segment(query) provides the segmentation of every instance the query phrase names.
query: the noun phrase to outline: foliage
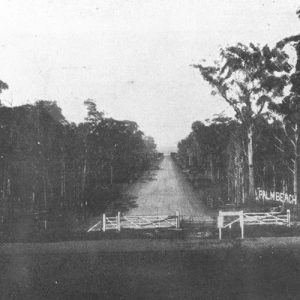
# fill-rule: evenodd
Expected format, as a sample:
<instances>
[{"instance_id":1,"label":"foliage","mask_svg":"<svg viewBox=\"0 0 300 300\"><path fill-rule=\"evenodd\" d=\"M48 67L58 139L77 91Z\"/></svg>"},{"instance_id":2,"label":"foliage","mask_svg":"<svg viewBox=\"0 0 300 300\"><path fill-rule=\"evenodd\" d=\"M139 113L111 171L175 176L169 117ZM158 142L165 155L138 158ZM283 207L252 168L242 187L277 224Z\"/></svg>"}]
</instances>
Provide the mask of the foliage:
<instances>
[{"instance_id":1,"label":"foliage","mask_svg":"<svg viewBox=\"0 0 300 300\"><path fill-rule=\"evenodd\" d=\"M239 204L245 202L248 177L247 158L247 154L245 150L245 141L243 141L244 129L242 125L235 121L222 116L214 119L205 124L199 121L193 123L191 133L184 139L178 143L178 148L177 159L182 168L190 170L193 174L193 184L204 191L204 195L213 197L215 201L221 198L223 203L235 203ZM292 175L289 170L288 160L290 159L290 155L288 151L280 151L278 148L278 139L282 140L283 144L287 145L284 134L281 129L279 121L269 122L263 118L257 119L254 135L254 152L255 186L268 190L285 191L292 193L293 189L292 185L293 179ZM205 183L205 178L210 180L212 184L209 188Z\"/></svg>"},{"instance_id":2,"label":"foliage","mask_svg":"<svg viewBox=\"0 0 300 300\"><path fill-rule=\"evenodd\" d=\"M8 84L0 80L0 92L1 94L3 90L8 89Z\"/></svg>"},{"instance_id":3,"label":"foliage","mask_svg":"<svg viewBox=\"0 0 300 300\"><path fill-rule=\"evenodd\" d=\"M135 179L146 169L150 166L151 162L156 156L156 146L152 138L144 136L135 122L115 120L111 118L105 118L104 114L98 111L95 103L91 100L85 101L88 113L86 121L77 125L66 121L60 109L55 102L47 101L39 101L32 105L24 105L17 107L0 107L0 201L2 212L6 219L12 219L16 216L45 210L57 216L61 214L73 212L82 217L91 214L100 214L118 195L118 187Z\"/></svg>"},{"instance_id":4,"label":"foliage","mask_svg":"<svg viewBox=\"0 0 300 300\"><path fill-rule=\"evenodd\" d=\"M235 111L236 120L245 128L245 135L242 139L246 140L246 145L248 165L248 198L254 201L254 188L255 190L253 159L254 154L253 141L255 124L260 118L269 116L266 110L266 104L271 102L275 98L283 95L283 91L288 81L288 74L292 68L288 62L288 55L279 48L270 49L267 45L262 48L251 43L247 46L243 44L239 43L235 46L231 46L220 50L220 59L212 66L194 65L195 68L199 69L202 76L213 88L212 94L219 94Z\"/></svg>"},{"instance_id":5,"label":"foliage","mask_svg":"<svg viewBox=\"0 0 300 300\"><path fill-rule=\"evenodd\" d=\"M292 69L288 62L288 55L284 52L277 48L271 49L266 45L262 48L251 43L249 46L240 43L235 46L228 47L220 50L220 60L215 62L213 66L194 65L194 67L199 69L203 77L213 88L213 94L218 93L235 111L237 120L246 125L252 124L256 118L262 114L267 103L271 101L271 98L281 96L288 79L287 73Z\"/></svg>"}]
</instances>

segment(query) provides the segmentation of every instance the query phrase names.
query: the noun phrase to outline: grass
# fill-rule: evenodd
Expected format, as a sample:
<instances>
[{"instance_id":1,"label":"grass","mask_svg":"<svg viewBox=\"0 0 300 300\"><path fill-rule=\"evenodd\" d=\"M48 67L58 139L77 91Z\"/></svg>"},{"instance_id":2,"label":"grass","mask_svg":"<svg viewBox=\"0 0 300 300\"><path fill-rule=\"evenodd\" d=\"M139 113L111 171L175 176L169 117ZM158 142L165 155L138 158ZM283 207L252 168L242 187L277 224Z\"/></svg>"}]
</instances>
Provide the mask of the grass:
<instances>
[{"instance_id":1,"label":"grass","mask_svg":"<svg viewBox=\"0 0 300 300\"><path fill-rule=\"evenodd\" d=\"M250 251L238 244L230 248L214 249L207 251L147 251L102 253L97 251L77 254L73 253L60 253L27 255L0 255L0 285L2 299L73 299L185 299L252 299L297 299L300 292L299 280L300 280L299 248L293 250L288 247L280 248L265 247Z\"/></svg>"}]
</instances>

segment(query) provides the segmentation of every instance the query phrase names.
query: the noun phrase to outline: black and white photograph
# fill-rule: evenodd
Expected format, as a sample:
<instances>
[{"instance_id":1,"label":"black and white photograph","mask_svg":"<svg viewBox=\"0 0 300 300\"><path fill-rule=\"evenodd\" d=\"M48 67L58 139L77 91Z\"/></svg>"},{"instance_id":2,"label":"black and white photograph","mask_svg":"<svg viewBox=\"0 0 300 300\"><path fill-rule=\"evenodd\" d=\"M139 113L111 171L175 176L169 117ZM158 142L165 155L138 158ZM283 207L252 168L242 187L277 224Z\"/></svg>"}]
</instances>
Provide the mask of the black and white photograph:
<instances>
[{"instance_id":1,"label":"black and white photograph","mask_svg":"<svg viewBox=\"0 0 300 300\"><path fill-rule=\"evenodd\" d=\"M266 300L300 300L300 94L300 0L4 0L0 0L0 300Z\"/></svg>"}]
</instances>

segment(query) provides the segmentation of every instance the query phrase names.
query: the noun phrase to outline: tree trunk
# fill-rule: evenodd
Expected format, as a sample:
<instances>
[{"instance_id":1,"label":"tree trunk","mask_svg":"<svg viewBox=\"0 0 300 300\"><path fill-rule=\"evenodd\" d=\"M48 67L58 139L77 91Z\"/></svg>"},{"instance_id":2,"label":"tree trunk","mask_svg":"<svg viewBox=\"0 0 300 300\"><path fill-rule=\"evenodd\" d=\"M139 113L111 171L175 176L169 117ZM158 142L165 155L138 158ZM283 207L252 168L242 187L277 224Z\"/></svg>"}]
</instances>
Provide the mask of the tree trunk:
<instances>
[{"instance_id":1,"label":"tree trunk","mask_svg":"<svg viewBox=\"0 0 300 300\"><path fill-rule=\"evenodd\" d=\"M236 205L238 200L237 199L238 183L238 179L237 177L238 177L236 173L236 169L234 172L235 173L234 176L234 202Z\"/></svg>"},{"instance_id":2,"label":"tree trunk","mask_svg":"<svg viewBox=\"0 0 300 300\"><path fill-rule=\"evenodd\" d=\"M231 201L230 202L231 198L231 193L230 184L229 173L227 176L227 202L230 203Z\"/></svg>"},{"instance_id":3,"label":"tree trunk","mask_svg":"<svg viewBox=\"0 0 300 300\"><path fill-rule=\"evenodd\" d=\"M13 220L14 214L14 204L13 199L11 193L11 181L9 177L7 180L7 196L8 201L9 219L12 220Z\"/></svg>"},{"instance_id":4,"label":"tree trunk","mask_svg":"<svg viewBox=\"0 0 300 300\"><path fill-rule=\"evenodd\" d=\"M298 145L299 133L298 124L295 124L295 151L294 168L294 174L293 182L294 188L295 200L295 204L297 204L298 192Z\"/></svg>"},{"instance_id":5,"label":"tree trunk","mask_svg":"<svg viewBox=\"0 0 300 300\"><path fill-rule=\"evenodd\" d=\"M213 159L211 155L210 160L210 175L212 183L215 183L214 168Z\"/></svg>"},{"instance_id":6,"label":"tree trunk","mask_svg":"<svg viewBox=\"0 0 300 300\"><path fill-rule=\"evenodd\" d=\"M265 183L266 179L266 164L264 160L263 172L262 185L263 190L266 190L266 181Z\"/></svg>"},{"instance_id":7,"label":"tree trunk","mask_svg":"<svg viewBox=\"0 0 300 300\"><path fill-rule=\"evenodd\" d=\"M253 125L250 125L248 129L248 159L249 177L249 199L250 201L254 201L255 197L254 177L253 158Z\"/></svg>"},{"instance_id":8,"label":"tree trunk","mask_svg":"<svg viewBox=\"0 0 300 300\"><path fill-rule=\"evenodd\" d=\"M43 197L44 203L43 207L44 205L44 210L47 210L47 185L45 175L44 173L43 178Z\"/></svg>"},{"instance_id":9,"label":"tree trunk","mask_svg":"<svg viewBox=\"0 0 300 300\"><path fill-rule=\"evenodd\" d=\"M65 162L64 158L63 157L61 164L61 172L60 189L60 208L64 207L66 205L65 200L66 202L66 195L65 191L66 187L66 172L65 167L66 169Z\"/></svg>"},{"instance_id":10,"label":"tree trunk","mask_svg":"<svg viewBox=\"0 0 300 300\"><path fill-rule=\"evenodd\" d=\"M245 191L244 180L244 176L243 171L242 164L240 164L239 169L240 184L241 186L240 185L241 195L241 200L240 202L244 204L245 202Z\"/></svg>"},{"instance_id":11,"label":"tree trunk","mask_svg":"<svg viewBox=\"0 0 300 300\"><path fill-rule=\"evenodd\" d=\"M31 212L33 212L35 208L35 193L33 190L32 194L32 198L31 202L32 202L30 209Z\"/></svg>"},{"instance_id":12,"label":"tree trunk","mask_svg":"<svg viewBox=\"0 0 300 300\"><path fill-rule=\"evenodd\" d=\"M113 167L111 163L110 168L110 184L112 187L113 183Z\"/></svg>"},{"instance_id":13,"label":"tree trunk","mask_svg":"<svg viewBox=\"0 0 300 300\"><path fill-rule=\"evenodd\" d=\"M272 165L273 175L273 191L276 192L276 172L275 165Z\"/></svg>"},{"instance_id":14,"label":"tree trunk","mask_svg":"<svg viewBox=\"0 0 300 300\"><path fill-rule=\"evenodd\" d=\"M82 182L81 187L82 195L84 195L85 188L86 184L87 168L87 145L85 141L85 147L84 160L83 171L82 178ZM82 200L83 202L83 199Z\"/></svg>"}]
</instances>

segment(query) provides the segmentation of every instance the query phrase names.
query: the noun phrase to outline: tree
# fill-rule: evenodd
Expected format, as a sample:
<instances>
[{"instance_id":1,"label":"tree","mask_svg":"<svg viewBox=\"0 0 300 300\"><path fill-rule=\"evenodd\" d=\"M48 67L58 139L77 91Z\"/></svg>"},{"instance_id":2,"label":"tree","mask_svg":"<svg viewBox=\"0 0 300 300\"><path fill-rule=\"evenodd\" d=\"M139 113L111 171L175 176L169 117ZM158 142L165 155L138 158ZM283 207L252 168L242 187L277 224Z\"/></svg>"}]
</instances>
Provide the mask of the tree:
<instances>
[{"instance_id":1,"label":"tree","mask_svg":"<svg viewBox=\"0 0 300 300\"><path fill-rule=\"evenodd\" d=\"M7 83L4 82L0 80L0 95L4 89L5 90L9 88Z\"/></svg>"},{"instance_id":2,"label":"tree","mask_svg":"<svg viewBox=\"0 0 300 300\"><path fill-rule=\"evenodd\" d=\"M279 41L276 45L277 48L282 49L288 44L289 44L293 45L296 51L297 58L296 69L294 75L294 87L296 87L296 79L299 80L300 73L299 75L300 69L300 34L292 36L288 37L287 37ZM296 13L299 19L300 17L300 10L299 8L296 12Z\"/></svg>"},{"instance_id":3,"label":"tree","mask_svg":"<svg viewBox=\"0 0 300 300\"><path fill-rule=\"evenodd\" d=\"M88 123L92 124L95 126L100 122L103 120L104 114L103 112L99 112L97 109L97 105L95 104L94 100L90 99L88 99L84 101L84 104L87 108L88 114L86 118L85 119Z\"/></svg>"},{"instance_id":4,"label":"tree","mask_svg":"<svg viewBox=\"0 0 300 300\"><path fill-rule=\"evenodd\" d=\"M287 139L293 149L293 153L291 159L293 164L293 168L289 168L293 175L293 180L294 192L296 199L297 204L298 192L298 167L300 152L299 146L300 124L300 34L292 36L283 39L276 44L277 48L282 49L287 45L292 45L295 49L297 57L297 60L294 72L290 77L290 81L291 85L290 94L283 99L282 103L276 104L271 104L270 109L283 117L283 128ZM300 9L295 12L300 19ZM281 144L279 147L283 150L281 146L283 145L281 140Z\"/></svg>"},{"instance_id":5,"label":"tree","mask_svg":"<svg viewBox=\"0 0 300 300\"><path fill-rule=\"evenodd\" d=\"M150 166L150 162L156 152L154 140L144 136L135 122L127 121L121 121L110 118L105 118L102 113L97 111L97 107L89 101L88 106L88 120L78 125L67 122L56 103L51 101L39 101L32 105L24 105L16 107L0 106L0 210L5 220L13 220L17 217L21 219L26 214L38 213L47 210L55 218L61 215L86 215L90 213L97 214L107 208L113 200L120 199L119 185L127 184L129 178L135 178ZM118 209L126 207L126 205L121 205Z\"/></svg>"},{"instance_id":6,"label":"tree","mask_svg":"<svg viewBox=\"0 0 300 300\"><path fill-rule=\"evenodd\" d=\"M0 80L0 93L2 93L2 91L9 88L7 83L4 82Z\"/></svg>"},{"instance_id":7,"label":"tree","mask_svg":"<svg viewBox=\"0 0 300 300\"><path fill-rule=\"evenodd\" d=\"M269 107L273 111L279 115L283 116L282 125L283 131L285 135L285 141L281 138L277 137L278 144L277 147L281 152L289 153L287 160L292 162L292 166L288 165L288 169L290 170L293 175L293 186L295 197L295 201L297 204L298 196L298 168L300 153L299 145L300 129L300 96L296 93L292 92L287 96L285 97L281 103L270 103Z\"/></svg>"},{"instance_id":8,"label":"tree","mask_svg":"<svg viewBox=\"0 0 300 300\"><path fill-rule=\"evenodd\" d=\"M254 171L253 162L253 143L254 127L257 119L268 114L265 112L266 104L272 101L272 99L282 95L282 93L288 79L287 73L292 69L288 62L288 55L279 49L276 48L271 50L267 45L262 48L251 43L249 46L240 43L235 46L227 47L220 50L220 59L212 66L192 65L199 70L202 76L213 88L213 95L218 94L234 109L236 118L243 126L247 135L246 140L247 147L249 189L248 193L249 199L254 199L255 195Z\"/></svg>"}]
</instances>

